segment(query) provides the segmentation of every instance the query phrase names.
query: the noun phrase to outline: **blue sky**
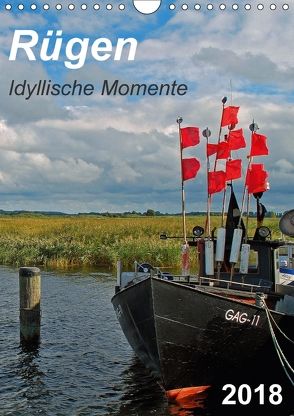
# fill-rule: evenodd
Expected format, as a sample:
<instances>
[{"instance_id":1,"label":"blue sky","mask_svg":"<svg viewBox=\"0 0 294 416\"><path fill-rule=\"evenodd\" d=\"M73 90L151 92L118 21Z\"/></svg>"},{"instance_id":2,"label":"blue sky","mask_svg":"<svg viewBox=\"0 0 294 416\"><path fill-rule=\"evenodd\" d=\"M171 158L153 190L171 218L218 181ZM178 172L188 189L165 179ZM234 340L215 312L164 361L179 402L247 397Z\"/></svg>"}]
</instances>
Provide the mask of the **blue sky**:
<instances>
[{"instance_id":1,"label":"blue sky","mask_svg":"<svg viewBox=\"0 0 294 416\"><path fill-rule=\"evenodd\" d=\"M239 128L243 127L249 144L249 125L254 117L260 128L260 133L267 135L271 156L255 159L264 162L270 174L271 190L264 195L263 201L269 210L280 211L293 208L294 151L293 140L293 125L294 57L291 46L294 39L293 10L269 9L270 1L263 2L265 8L261 12L256 9L257 1L250 2L253 10L245 11L241 2L239 11L233 11L229 2L225 11L219 11L217 2L213 11L205 10L205 2L199 12L193 9L194 2L186 2L190 9L182 11L180 2L174 2L176 9L171 11L166 3L153 15L142 15L135 10L131 2L112 2L112 11L105 10L107 2L100 2L100 11L93 10L93 2L70 1L62 2L63 10L57 11L54 7L58 2L48 1L50 11L38 9L32 12L26 0L24 11L18 11L16 5L21 2L8 2L14 7L8 12L1 4L0 19L0 90L2 99L0 105L0 209L58 210L68 212L111 211L144 211L149 208L166 212L180 212L181 206L178 142L176 118L179 114L184 118L183 126L199 126L201 130L208 126L212 132L212 141L217 139L222 96L230 96L230 80L232 85L233 104L240 106ZM28 61L23 53L13 62L8 60L13 33L17 29L29 29L37 31L41 37L49 30L63 30L64 42L73 37L108 38L115 44L117 37L134 37L139 41L135 60L95 62L90 55L82 69L71 70L64 67L62 55L59 62ZM32 83L50 79L54 82L68 82L93 83L96 93L91 96L73 97L33 97L29 100L7 94L12 81L21 82L25 79ZM188 93L184 96L139 97L101 96L98 91L105 79L110 82L116 79L124 83L164 83L176 81L188 85ZM196 179L186 182L187 211L205 210L206 191L204 141L199 146L185 150L185 156L196 156L201 160L202 168ZM214 197L214 210L220 209L221 195ZM240 192L244 181L236 181L235 188ZM75 11L69 11L66 6L73 2L76 6ZM85 12L79 8L82 3L87 3L88 8ZM246 156L246 152L236 152L233 157ZM117 10L120 3L127 5L124 11Z\"/></svg>"}]
</instances>

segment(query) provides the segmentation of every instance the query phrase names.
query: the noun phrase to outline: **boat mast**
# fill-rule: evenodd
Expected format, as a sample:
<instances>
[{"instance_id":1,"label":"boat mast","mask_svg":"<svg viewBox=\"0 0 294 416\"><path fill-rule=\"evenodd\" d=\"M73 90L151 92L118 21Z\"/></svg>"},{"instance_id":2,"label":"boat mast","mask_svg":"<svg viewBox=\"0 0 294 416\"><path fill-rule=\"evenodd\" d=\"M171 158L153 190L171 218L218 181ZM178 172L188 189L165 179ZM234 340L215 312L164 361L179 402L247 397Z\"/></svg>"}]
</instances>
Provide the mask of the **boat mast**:
<instances>
[{"instance_id":1,"label":"boat mast","mask_svg":"<svg viewBox=\"0 0 294 416\"><path fill-rule=\"evenodd\" d=\"M242 198L241 211L239 220L238 224L238 228L242 227L241 226L242 217L244 212L245 205L246 189L246 179L248 175L249 170L252 162L252 156L249 156L248 161L246 172L244 185L243 189ZM259 128L257 124L253 122L254 123L250 124L249 128L252 133L256 132ZM249 208L249 201L247 205ZM246 233L247 235L247 231L246 229Z\"/></svg>"},{"instance_id":2,"label":"boat mast","mask_svg":"<svg viewBox=\"0 0 294 416\"><path fill-rule=\"evenodd\" d=\"M178 116L177 120L179 132L179 142L180 154L181 174L181 189L182 209L182 220L183 236L185 246L187 243L186 222L185 203L185 192L184 187L183 172L182 157L183 153L182 144L182 140L181 123L183 122L183 118Z\"/></svg>"},{"instance_id":3,"label":"boat mast","mask_svg":"<svg viewBox=\"0 0 294 416\"><path fill-rule=\"evenodd\" d=\"M206 163L207 183L207 213L205 231L207 236L211 237L211 224L210 220L211 200L211 196L208 191L209 187L209 174L210 166L209 157L207 154L206 159ZM209 137L211 136L211 132L208 127L204 130L203 130L202 134L206 139L207 145L208 147Z\"/></svg>"},{"instance_id":4,"label":"boat mast","mask_svg":"<svg viewBox=\"0 0 294 416\"><path fill-rule=\"evenodd\" d=\"M225 187L223 193L222 207L221 218L221 228L225 227L224 226L225 212L226 199L227 187L229 184L231 187L232 185L232 179L228 185L226 182ZM232 82L232 81L230 78L230 104L232 107L233 103ZM227 97L223 97L222 101L223 105L223 110L222 110L224 113L224 106L227 100ZM222 120L221 118L220 133L222 128L221 126L222 124ZM222 119L223 117L223 112L222 114ZM230 127L229 125L229 129L230 131ZM219 135L219 139L220 141L220 137Z\"/></svg>"},{"instance_id":5,"label":"boat mast","mask_svg":"<svg viewBox=\"0 0 294 416\"><path fill-rule=\"evenodd\" d=\"M220 122L219 132L218 139L218 144L220 143L221 139L223 118L225 105L227 101L227 97L226 96L222 98L222 112ZM227 183L225 183L225 187L223 193L222 205L221 218L221 229L223 229L224 225L224 214L226 199L226 195ZM218 280L220 277L220 273L222 262L218 257L218 249L216 252L217 276ZM222 232L223 243L224 245L225 239L225 230L223 230L219 231L220 235ZM214 165L214 172L216 171L217 161L217 153L216 153ZM232 102L232 86L231 88L231 104ZM221 236L219 235L216 237L218 238ZM223 254L220 256L223 257ZM218 242L217 245L218 247Z\"/></svg>"},{"instance_id":6,"label":"boat mast","mask_svg":"<svg viewBox=\"0 0 294 416\"><path fill-rule=\"evenodd\" d=\"M217 144L219 144L221 140L222 128L222 124L224 112L225 105L227 101L227 97L223 97L222 102L222 111L220 123L218 138L218 140ZM216 154L214 165L214 172L216 171L217 161L217 156Z\"/></svg>"},{"instance_id":7,"label":"boat mast","mask_svg":"<svg viewBox=\"0 0 294 416\"><path fill-rule=\"evenodd\" d=\"M252 161L252 156L249 154L244 184L242 196L242 201L240 215L237 227L234 232L230 257L231 270L230 271L230 280L231 282L234 273L234 269L235 265L238 261L240 249L241 248L241 263L245 264L242 267L243 273L247 273L249 256L249 252L250 248L247 243L248 233L248 225L249 203L249 193L247 189L246 182ZM246 192L247 190L247 218L245 230L245 241L242 245L242 240L243 232L241 224L242 224L242 219L244 212L245 206ZM252 134L258 130L258 126L254 121L249 127ZM243 255L244 257L244 261L242 261ZM240 266L240 272L241 270L241 264Z\"/></svg>"},{"instance_id":8,"label":"boat mast","mask_svg":"<svg viewBox=\"0 0 294 416\"><path fill-rule=\"evenodd\" d=\"M207 206L207 215L205 227L205 231L208 236L211 237L211 232L210 213L212 200L212 196L208 191ZM217 144L219 144L221 140L222 128L222 124L224 112L224 108L225 104L227 101L227 97L223 97L222 102L222 111L221 115L219 131ZM207 127L202 133L204 137L205 137L207 141L207 146L208 144L208 140L211 134L210 130ZM208 183L209 183L208 175L210 168L209 158L207 155L207 191L209 187ZM217 164L217 154L215 158L213 172L217 171L216 170Z\"/></svg>"}]
</instances>

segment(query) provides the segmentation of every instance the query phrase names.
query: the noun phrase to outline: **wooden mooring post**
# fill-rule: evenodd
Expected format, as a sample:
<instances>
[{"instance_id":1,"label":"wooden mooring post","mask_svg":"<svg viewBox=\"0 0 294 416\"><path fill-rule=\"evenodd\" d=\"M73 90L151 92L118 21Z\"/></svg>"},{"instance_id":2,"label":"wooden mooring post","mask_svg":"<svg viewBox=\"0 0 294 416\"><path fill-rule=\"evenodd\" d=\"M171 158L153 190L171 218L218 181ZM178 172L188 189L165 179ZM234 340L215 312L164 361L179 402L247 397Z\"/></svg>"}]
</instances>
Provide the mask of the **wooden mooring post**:
<instances>
[{"instance_id":1,"label":"wooden mooring post","mask_svg":"<svg viewBox=\"0 0 294 416\"><path fill-rule=\"evenodd\" d=\"M40 306L41 290L41 277L39 268L35 267L21 267L19 270L19 287L20 309L20 338L21 342L31 343L35 343L39 342L40 336L41 310Z\"/></svg>"}]
</instances>

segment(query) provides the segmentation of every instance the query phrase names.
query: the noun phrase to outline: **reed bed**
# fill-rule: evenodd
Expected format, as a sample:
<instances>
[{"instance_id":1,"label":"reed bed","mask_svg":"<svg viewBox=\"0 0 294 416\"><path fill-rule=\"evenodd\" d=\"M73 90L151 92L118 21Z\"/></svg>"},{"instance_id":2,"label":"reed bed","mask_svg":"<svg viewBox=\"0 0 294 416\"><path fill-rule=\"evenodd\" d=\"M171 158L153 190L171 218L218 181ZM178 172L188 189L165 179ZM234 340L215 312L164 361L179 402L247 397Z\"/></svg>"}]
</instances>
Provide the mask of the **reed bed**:
<instances>
[{"instance_id":1,"label":"reed bed","mask_svg":"<svg viewBox=\"0 0 294 416\"><path fill-rule=\"evenodd\" d=\"M160 240L159 235L164 232L171 236L182 236L182 224L180 216L117 218L91 217L74 216L70 217L24 217L2 216L0 220L0 264L22 266L43 266L65 268L76 266L114 267L118 259L122 260L124 266L131 266L135 260L142 262L148 262L158 266L180 267L180 251L182 240L176 239ZM187 217L187 225L188 235L192 235L192 226L205 224L205 216ZM270 226L275 237L279 238L278 219L265 219L264 225ZM249 223L249 235L253 235L256 222L250 218ZM219 217L212 217L212 227L218 227L220 222ZM196 256L191 256L193 268L196 264Z\"/></svg>"}]
</instances>

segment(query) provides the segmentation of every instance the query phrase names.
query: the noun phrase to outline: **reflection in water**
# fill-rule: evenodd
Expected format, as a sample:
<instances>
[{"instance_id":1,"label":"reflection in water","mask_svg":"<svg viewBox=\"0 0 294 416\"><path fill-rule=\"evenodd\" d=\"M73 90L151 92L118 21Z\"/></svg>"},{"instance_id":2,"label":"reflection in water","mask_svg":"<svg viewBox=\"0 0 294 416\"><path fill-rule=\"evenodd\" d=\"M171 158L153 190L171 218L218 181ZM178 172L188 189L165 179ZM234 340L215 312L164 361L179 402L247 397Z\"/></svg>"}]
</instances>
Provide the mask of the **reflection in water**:
<instances>
[{"instance_id":1,"label":"reflection in water","mask_svg":"<svg viewBox=\"0 0 294 416\"><path fill-rule=\"evenodd\" d=\"M155 408L157 412L156 415L166 415L167 404L164 393L160 386L155 382L153 377L149 376L145 369L138 359L134 357L131 362L130 366L121 373L121 384L120 389L122 393L120 400L120 406L118 411L114 415L124 416L137 415L144 416L154 414Z\"/></svg>"},{"instance_id":2,"label":"reflection in water","mask_svg":"<svg viewBox=\"0 0 294 416\"><path fill-rule=\"evenodd\" d=\"M29 401L37 399L40 400L48 400L48 392L45 386L44 379L44 374L39 368L38 362L39 356L39 345L35 344L21 343L20 348L18 355L18 364L16 368L16 374L22 381L23 387L21 391L22 396L25 400ZM34 407L32 404L32 412Z\"/></svg>"},{"instance_id":3,"label":"reflection in water","mask_svg":"<svg viewBox=\"0 0 294 416\"><path fill-rule=\"evenodd\" d=\"M138 359L134 357L129 367L121 373L122 380L122 384L120 388L122 393L120 400L121 405L118 411L112 414L114 416L147 416L151 415L162 416L207 416L204 401L207 396L206 393L200 395L196 398L184 400L174 403L168 402L164 391L156 381L148 374L143 366Z\"/></svg>"}]
</instances>

